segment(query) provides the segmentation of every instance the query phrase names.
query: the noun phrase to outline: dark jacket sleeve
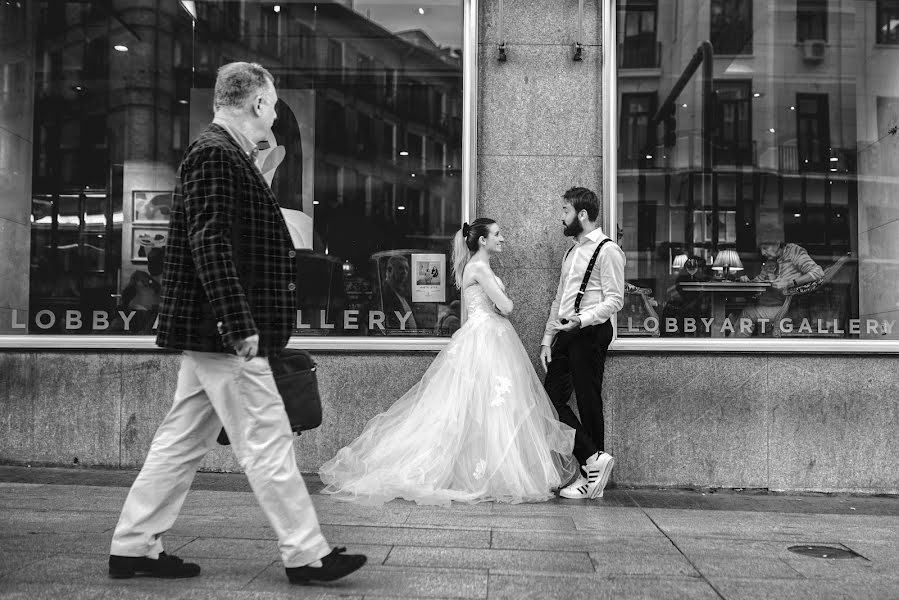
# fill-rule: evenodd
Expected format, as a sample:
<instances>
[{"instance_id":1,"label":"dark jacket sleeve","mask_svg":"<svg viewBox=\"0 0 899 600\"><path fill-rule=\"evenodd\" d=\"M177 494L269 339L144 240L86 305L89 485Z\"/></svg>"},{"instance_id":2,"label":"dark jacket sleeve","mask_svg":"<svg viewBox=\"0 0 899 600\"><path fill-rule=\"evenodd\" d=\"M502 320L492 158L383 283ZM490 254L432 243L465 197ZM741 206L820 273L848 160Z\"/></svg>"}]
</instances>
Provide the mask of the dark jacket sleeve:
<instances>
[{"instance_id":1,"label":"dark jacket sleeve","mask_svg":"<svg viewBox=\"0 0 899 600\"><path fill-rule=\"evenodd\" d=\"M237 185L232 175L236 166L225 150L219 147L208 147L199 151L183 174L183 193L189 245L198 276L213 310L216 319L222 323L224 340L232 345L241 340L258 333L245 292L240 283L233 255L232 234L232 224L238 213Z\"/></svg>"}]
</instances>

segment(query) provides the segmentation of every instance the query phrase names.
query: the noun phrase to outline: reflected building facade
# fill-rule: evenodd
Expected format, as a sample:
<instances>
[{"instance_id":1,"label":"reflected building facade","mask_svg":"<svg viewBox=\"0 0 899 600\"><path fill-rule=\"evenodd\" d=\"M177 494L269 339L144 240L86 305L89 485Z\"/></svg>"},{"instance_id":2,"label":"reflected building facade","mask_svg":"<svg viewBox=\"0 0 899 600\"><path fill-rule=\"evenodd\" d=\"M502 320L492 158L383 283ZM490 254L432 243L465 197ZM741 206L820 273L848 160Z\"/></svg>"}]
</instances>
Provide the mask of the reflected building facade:
<instances>
[{"instance_id":1,"label":"reflected building facade","mask_svg":"<svg viewBox=\"0 0 899 600\"><path fill-rule=\"evenodd\" d=\"M5 200L20 203L31 196L30 272L17 275L29 283L27 327L31 333L149 333L130 326L134 311L153 317L152 293L142 295L146 302L123 303L123 292L138 271L158 279L149 251L164 252L167 218L165 207L151 217L141 210L144 202L170 199L178 163L189 142L212 119L211 100L217 67L237 59L261 63L274 74L281 99L269 144L275 149L263 167L282 208L293 211L299 238L298 278L306 283L297 295L306 318L299 316L297 334L347 335L395 333L380 327L345 328L344 311L359 310L358 322L368 325L368 310L379 310L385 265L390 256L446 252L461 219L462 99L461 4L458 9L457 42L436 43L426 29L390 30L344 3L229 0L160 3L149 0L78 1L6 3L4 22L20 36L11 40L17 49L31 48L30 62L20 60L10 78L25 89L23 106L33 110L33 159L21 171L31 171L32 193ZM413 303L410 285L406 292L419 327L408 335L439 335L438 321L454 298L450 285L443 303ZM29 130L29 113L21 112L16 123Z\"/></svg>"},{"instance_id":2,"label":"reflected building facade","mask_svg":"<svg viewBox=\"0 0 899 600\"><path fill-rule=\"evenodd\" d=\"M660 307L676 309L684 300L680 277L685 259L697 258L701 267L687 279L720 282L723 269L714 263L723 250L737 252L732 272L752 278L764 268L758 244L769 241L800 245L827 273L827 280L810 293L796 294L783 316L798 324L807 319L812 331L768 331L775 336L871 338L897 337L882 326L869 330L867 321L896 309L890 288L896 276L897 244L879 237L878 228L896 218L896 142L898 77L892 65L897 42L895 3L864 0L799 0L791 2L720 0L703 3L620 0L617 7L618 98L617 199L630 280L651 290ZM717 290L707 284L702 290L708 305L722 304L721 316L733 316L757 298L758 290ZM716 323L705 335L730 335ZM661 334L684 335L679 326L666 332L662 319Z\"/></svg>"}]
</instances>

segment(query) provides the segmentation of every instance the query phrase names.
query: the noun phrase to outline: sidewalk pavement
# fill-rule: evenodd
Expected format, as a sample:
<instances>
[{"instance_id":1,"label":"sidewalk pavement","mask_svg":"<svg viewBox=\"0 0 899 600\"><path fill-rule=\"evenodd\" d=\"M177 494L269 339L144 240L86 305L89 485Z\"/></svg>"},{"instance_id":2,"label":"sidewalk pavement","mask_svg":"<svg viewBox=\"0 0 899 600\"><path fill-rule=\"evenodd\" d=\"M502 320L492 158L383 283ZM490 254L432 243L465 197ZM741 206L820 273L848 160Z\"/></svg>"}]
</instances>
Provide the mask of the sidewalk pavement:
<instances>
[{"instance_id":1,"label":"sidewalk pavement","mask_svg":"<svg viewBox=\"0 0 899 600\"><path fill-rule=\"evenodd\" d=\"M566 600L611 598L708 599L899 599L899 500L895 497L861 497L845 495L783 495L748 491L611 489L598 501L557 500L540 504L510 505L487 504L425 507L398 500L377 509L339 502L317 493L321 486L316 476L306 477L328 541L368 555L367 567L329 586L289 586L279 561L276 542L242 474L199 474L174 528L163 538L168 551L202 566L201 577L183 580L110 580L106 573L110 536L135 471L0 467L0 598L209 599L464 598ZM851 558L812 558L788 550L800 545L824 545L845 551Z\"/></svg>"}]
</instances>

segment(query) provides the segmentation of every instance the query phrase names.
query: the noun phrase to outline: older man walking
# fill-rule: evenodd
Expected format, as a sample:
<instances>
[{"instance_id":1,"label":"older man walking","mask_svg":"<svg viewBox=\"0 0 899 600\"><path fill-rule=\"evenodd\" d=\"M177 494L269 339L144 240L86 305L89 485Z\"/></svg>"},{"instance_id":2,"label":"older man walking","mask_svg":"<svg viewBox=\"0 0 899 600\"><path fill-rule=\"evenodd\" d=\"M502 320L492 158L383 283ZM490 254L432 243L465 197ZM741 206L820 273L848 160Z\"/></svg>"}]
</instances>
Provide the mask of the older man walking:
<instances>
[{"instance_id":1,"label":"older man walking","mask_svg":"<svg viewBox=\"0 0 899 600\"><path fill-rule=\"evenodd\" d=\"M178 172L165 259L157 345L183 352L174 403L155 436L142 469L127 498L112 540L108 571L111 577L126 578L138 575L173 578L198 576L201 568L164 552L161 537L174 524L202 458L214 446L218 431L223 425L260 505L277 535L281 556L290 582L331 581L353 572L365 563L365 556L345 554L345 548L331 549L320 531L317 516L295 460L290 426L274 381L268 358L277 355L288 342L295 317L295 251L274 195L255 164L256 140L264 140L276 117L277 96L272 75L258 64L241 62L225 65L219 70L214 93L215 119L187 150Z\"/></svg>"}]
</instances>

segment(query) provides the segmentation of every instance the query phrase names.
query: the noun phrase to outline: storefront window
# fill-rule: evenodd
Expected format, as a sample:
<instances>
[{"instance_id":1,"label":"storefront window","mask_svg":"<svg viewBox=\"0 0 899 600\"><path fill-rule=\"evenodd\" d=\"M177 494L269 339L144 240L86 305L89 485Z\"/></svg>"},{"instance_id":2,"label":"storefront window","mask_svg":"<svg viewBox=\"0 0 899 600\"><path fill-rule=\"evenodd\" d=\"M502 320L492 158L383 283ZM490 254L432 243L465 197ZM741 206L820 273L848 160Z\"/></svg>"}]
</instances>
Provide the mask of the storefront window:
<instances>
[{"instance_id":1,"label":"storefront window","mask_svg":"<svg viewBox=\"0 0 899 600\"><path fill-rule=\"evenodd\" d=\"M46 0L0 3L3 43L0 88L3 99L0 133L0 223L18 225L31 249L0 271L0 285L15 291L0 314L0 332L11 334L153 334L176 168L187 146L211 120L212 91L218 66L237 60L259 62L275 75L280 101L261 169L275 192L298 249L296 335L357 336L449 336L459 325L459 296L448 273L450 239L462 222L463 0L319 2L308 0L266 2L259 0L106 0ZM2 251L11 250L16 242L4 230Z\"/></svg>"},{"instance_id":2,"label":"storefront window","mask_svg":"<svg viewBox=\"0 0 899 600\"><path fill-rule=\"evenodd\" d=\"M617 74L618 117L616 191L618 236L628 258L625 308L618 315L618 337L824 339L899 340L899 121L899 75L894 66L899 3L870 0L783 3L772 0L657 3L655 36L661 47L659 69L635 69L628 60L619 60ZM646 11L646 1L617 0L617 48L631 43L630 23Z\"/></svg>"}]
</instances>

